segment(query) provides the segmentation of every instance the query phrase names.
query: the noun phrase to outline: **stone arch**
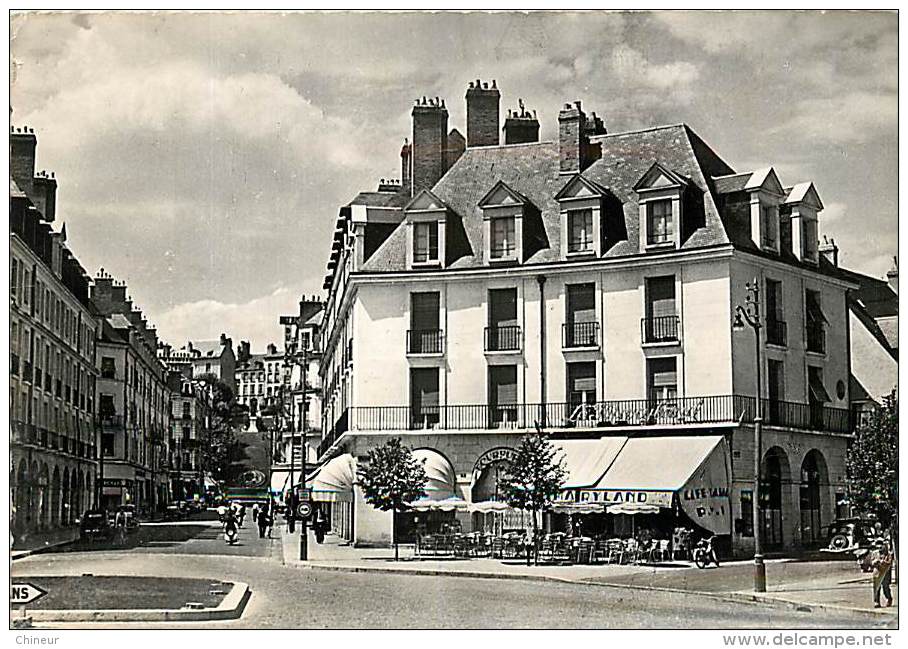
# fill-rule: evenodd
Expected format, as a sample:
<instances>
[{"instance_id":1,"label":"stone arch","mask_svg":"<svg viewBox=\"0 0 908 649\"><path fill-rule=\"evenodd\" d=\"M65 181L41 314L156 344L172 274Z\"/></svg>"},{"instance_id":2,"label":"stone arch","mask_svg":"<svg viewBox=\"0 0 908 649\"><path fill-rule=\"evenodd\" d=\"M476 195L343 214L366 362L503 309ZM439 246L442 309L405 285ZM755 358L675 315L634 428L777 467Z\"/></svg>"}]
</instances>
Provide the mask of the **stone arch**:
<instances>
[{"instance_id":1,"label":"stone arch","mask_svg":"<svg viewBox=\"0 0 908 649\"><path fill-rule=\"evenodd\" d=\"M790 462L786 451L778 446L773 446L764 453L761 469L761 478L760 509L762 520L762 532L763 544L766 549L777 549L782 547L785 541L783 533L784 525L783 521L789 515L788 508L789 499L786 491L791 483L791 475Z\"/></svg>"},{"instance_id":2,"label":"stone arch","mask_svg":"<svg viewBox=\"0 0 908 649\"><path fill-rule=\"evenodd\" d=\"M65 491L65 482L61 485L61 474L59 466L55 465L52 473L52 477L50 487L50 501L49 505L50 509L48 523L52 527L59 525L61 521L61 506Z\"/></svg>"},{"instance_id":3,"label":"stone arch","mask_svg":"<svg viewBox=\"0 0 908 649\"><path fill-rule=\"evenodd\" d=\"M38 529L44 529L49 525L50 515L50 491L51 487L50 482L50 473L48 465L42 463L38 479L38 489L39 513Z\"/></svg>"},{"instance_id":4,"label":"stone arch","mask_svg":"<svg viewBox=\"0 0 908 649\"><path fill-rule=\"evenodd\" d=\"M823 524L822 513L828 504L824 502L829 498L828 491L829 479L827 462L821 451L817 449L812 449L805 454L801 464L800 475L800 524L801 540L803 544L808 545L814 544L822 540L821 528Z\"/></svg>"},{"instance_id":5,"label":"stone arch","mask_svg":"<svg viewBox=\"0 0 908 649\"><path fill-rule=\"evenodd\" d=\"M15 508L14 527L18 533L27 529L31 521L32 488L33 489L26 459L22 458L19 462L16 472L13 500Z\"/></svg>"}]
</instances>

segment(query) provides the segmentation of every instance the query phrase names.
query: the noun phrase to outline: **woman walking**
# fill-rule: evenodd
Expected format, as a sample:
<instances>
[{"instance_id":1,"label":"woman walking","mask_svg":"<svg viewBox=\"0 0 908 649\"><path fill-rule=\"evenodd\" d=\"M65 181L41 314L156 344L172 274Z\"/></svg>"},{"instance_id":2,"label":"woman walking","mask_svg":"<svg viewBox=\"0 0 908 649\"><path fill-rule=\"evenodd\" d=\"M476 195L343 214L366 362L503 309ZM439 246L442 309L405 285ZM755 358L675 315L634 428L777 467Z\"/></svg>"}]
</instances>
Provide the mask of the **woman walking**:
<instances>
[{"instance_id":1,"label":"woman walking","mask_svg":"<svg viewBox=\"0 0 908 649\"><path fill-rule=\"evenodd\" d=\"M881 548L878 552L878 556L874 558L873 587L874 608L881 608L880 599L881 591L887 600L887 607L892 606L891 579L891 572L894 559L890 543L888 541L884 541Z\"/></svg>"}]
</instances>

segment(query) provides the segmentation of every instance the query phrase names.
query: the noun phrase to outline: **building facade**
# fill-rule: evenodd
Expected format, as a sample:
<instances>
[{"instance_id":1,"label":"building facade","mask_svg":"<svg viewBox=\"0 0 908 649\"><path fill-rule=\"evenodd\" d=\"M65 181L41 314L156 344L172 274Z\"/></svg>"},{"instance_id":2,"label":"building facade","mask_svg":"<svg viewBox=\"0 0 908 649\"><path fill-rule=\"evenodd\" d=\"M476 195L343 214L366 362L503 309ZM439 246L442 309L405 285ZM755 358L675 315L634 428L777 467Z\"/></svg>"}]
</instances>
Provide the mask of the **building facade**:
<instances>
[{"instance_id":1,"label":"building facade","mask_svg":"<svg viewBox=\"0 0 908 649\"><path fill-rule=\"evenodd\" d=\"M27 542L28 536L74 524L74 519L96 502L97 450L95 427L95 350L96 324L89 299L89 278L67 245L65 229L54 231L57 184L53 174L35 173L36 138L32 129L17 127L10 131L10 483L11 529L15 543Z\"/></svg>"},{"instance_id":2,"label":"building facade","mask_svg":"<svg viewBox=\"0 0 908 649\"><path fill-rule=\"evenodd\" d=\"M284 353L273 344L268 344L265 354L250 354L248 358L236 366L237 395L237 403L248 408L250 418L261 416L263 408L267 412L269 408L275 407L279 400L279 393L286 380L285 376L288 372L284 365Z\"/></svg>"},{"instance_id":3,"label":"building facade","mask_svg":"<svg viewBox=\"0 0 908 649\"><path fill-rule=\"evenodd\" d=\"M170 492L173 500L180 501L203 500L206 493L206 480L201 457L201 446L206 437L209 416L207 393L198 383L180 372L168 370L167 379L170 396L169 422L170 452L168 465L170 476Z\"/></svg>"},{"instance_id":4,"label":"building facade","mask_svg":"<svg viewBox=\"0 0 908 649\"><path fill-rule=\"evenodd\" d=\"M448 127L445 102L421 100L414 105L412 143L402 150L402 183L362 193L340 210L325 286L329 290L322 327L323 437L319 452L338 532L360 544L386 543L397 533L441 516L457 520L465 528L478 524L471 512L436 512L398 521L364 503L352 476L370 448L401 436L430 466L430 494L474 504L496 498L492 475L536 422L554 436L570 469L563 506L598 505L611 532L630 526L629 517L646 508L608 515L623 497L654 508L654 525L676 512L679 522L720 534L735 553L753 551L755 374L760 373L764 427L762 453L764 543L772 551L816 543L845 495L845 450L850 437L848 291L855 288L818 249L818 217L824 205L811 182L785 186L771 167L738 174L685 124L609 134L601 118L584 112L579 101L558 112L558 141L539 142L537 118L522 107L505 121L505 144L499 144L496 85L475 83L467 92L467 148L454 156L441 143ZM745 305L750 282L756 282L760 309L760 368L756 366L754 331L732 332L736 305ZM476 100L479 85L496 98ZM490 130L473 138L470 128ZM588 457L600 458L583 470Z\"/></svg>"},{"instance_id":5,"label":"building facade","mask_svg":"<svg viewBox=\"0 0 908 649\"><path fill-rule=\"evenodd\" d=\"M128 297L126 284L115 280L101 268L91 287L91 303L97 315L99 330L97 349L98 376L96 388L103 460L100 472L102 483L102 505L108 509L123 505L135 505L138 511L149 515L163 510L171 499L169 471L171 392L167 382L167 368L157 356L158 340L156 331Z\"/></svg>"},{"instance_id":6,"label":"building facade","mask_svg":"<svg viewBox=\"0 0 908 649\"><path fill-rule=\"evenodd\" d=\"M170 370L178 372L191 379L197 379L207 375L213 376L227 385L233 394L237 395L236 368L236 355L233 348L232 339L222 332L217 340L190 342L178 349L174 349L171 345L165 344L160 345L157 351L159 357Z\"/></svg>"}]
</instances>

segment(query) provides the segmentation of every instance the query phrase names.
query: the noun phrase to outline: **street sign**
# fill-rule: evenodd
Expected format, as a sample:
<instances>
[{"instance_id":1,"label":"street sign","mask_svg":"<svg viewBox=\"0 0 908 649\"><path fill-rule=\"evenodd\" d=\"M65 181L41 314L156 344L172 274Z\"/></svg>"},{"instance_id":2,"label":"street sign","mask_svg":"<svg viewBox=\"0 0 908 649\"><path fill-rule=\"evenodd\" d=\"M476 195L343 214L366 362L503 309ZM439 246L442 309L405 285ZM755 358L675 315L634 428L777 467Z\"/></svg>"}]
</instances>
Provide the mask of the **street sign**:
<instances>
[{"instance_id":1,"label":"street sign","mask_svg":"<svg viewBox=\"0 0 908 649\"><path fill-rule=\"evenodd\" d=\"M15 604L22 605L30 603L39 599L47 594L47 592L32 584L24 583L12 583L10 586L10 603Z\"/></svg>"},{"instance_id":2,"label":"street sign","mask_svg":"<svg viewBox=\"0 0 908 649\"><path fill-rule=\"evenodd\" d=\"M312 513L312 506L310 502L304 501L299 504L297 509L297 513L299 517L304 519L309 517Z\"/></svg>"}]
</instances>

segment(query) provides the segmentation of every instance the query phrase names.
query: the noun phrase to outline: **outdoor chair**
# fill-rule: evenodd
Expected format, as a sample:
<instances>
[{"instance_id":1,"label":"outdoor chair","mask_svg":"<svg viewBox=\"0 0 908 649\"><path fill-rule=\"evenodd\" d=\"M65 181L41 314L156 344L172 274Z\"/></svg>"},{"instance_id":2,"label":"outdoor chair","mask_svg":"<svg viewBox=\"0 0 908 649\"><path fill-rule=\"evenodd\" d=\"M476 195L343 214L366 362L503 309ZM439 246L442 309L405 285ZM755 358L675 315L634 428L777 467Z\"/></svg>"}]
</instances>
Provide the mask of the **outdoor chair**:
<instances>
[{"instance_id":1,"label":"outdoor chair","mask_svg":"<svg viewBox=\"0 0 908 649\"><path fill-rule=\"evenodd\" d=\"M417 547L417 554L421 556L435 556L437 547L435 537L432 535L427 535L419 537L419 541Z\"/></svg>"},{"instance_id":2,"label":"outdoor chair","mask_svg":"<svg viewBox=\"0 0 908 649\"><path fill-rule=\"evenodd\" d=\"M627 564L631 563L635 564L639 562L640 546L636 539L630 538L625 541L625 552L623 558Z\"/></svg>"},{"instance_id":3,"label":"outdoor chair","mask_svg":"<svg viewBox=\"0 0 908 649\"><path fill-rule=\"evenodd\" d=\"M616 563L620 564L622 562L625 550L625 546L622 539L609 539L607 543L608 552L607 557L607 563Z\"/></svg>"},{"instance_id":4,"label":"outdoor chair","mask_svg":"<svg viewBox=\"0 0 908 649\"><path fill-rule=\"evenodd\" d=\"M597 560L601 560L607 563L608 561L608 543L607 539L603 538L597 538L595 542L594 558Z\"/></svg>"},{"instance_id":5,"label":"outdoor chair","mask_svg":"<svg viewBox=\"0 0 908 649\"><path fill-rule=\"evenodd\" d=\"M595 542L591 539L581 538L575 549L574 559L576 563L592 564L594 562L595 546Z\"/></svg>"},{"instance_id":6,"label":"outdoor chair","mask_svg":"<svg viewBox=\"0 0 908 649\"><path fill-rule=\"evenodd\" d=\"M506 543L504 538L496 537L491 540L491 554L492 558L504 559L504 552Z\"/></svg>"}]
</instances>

